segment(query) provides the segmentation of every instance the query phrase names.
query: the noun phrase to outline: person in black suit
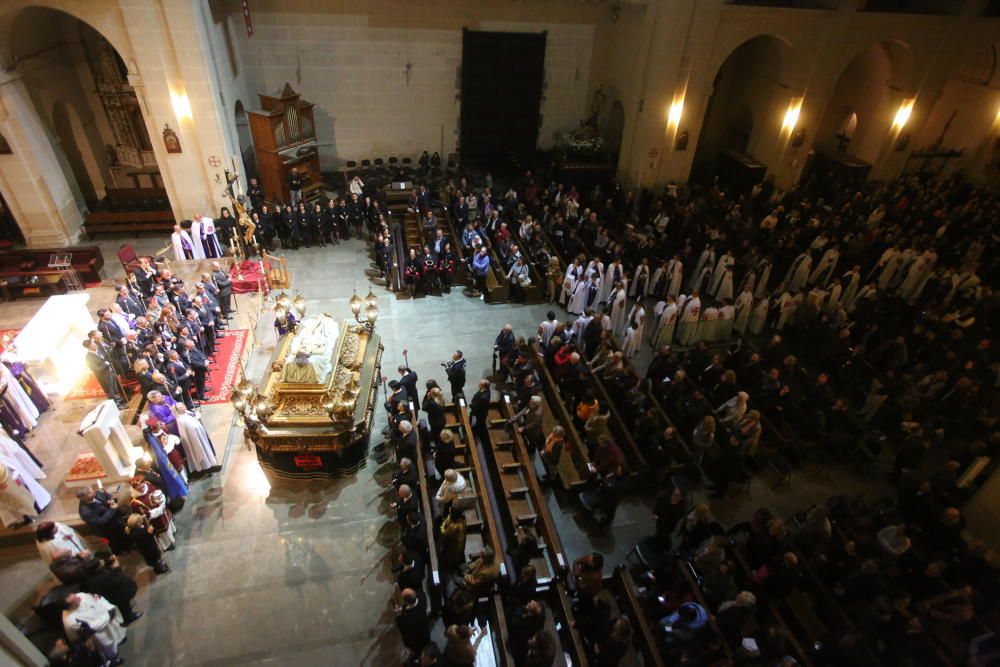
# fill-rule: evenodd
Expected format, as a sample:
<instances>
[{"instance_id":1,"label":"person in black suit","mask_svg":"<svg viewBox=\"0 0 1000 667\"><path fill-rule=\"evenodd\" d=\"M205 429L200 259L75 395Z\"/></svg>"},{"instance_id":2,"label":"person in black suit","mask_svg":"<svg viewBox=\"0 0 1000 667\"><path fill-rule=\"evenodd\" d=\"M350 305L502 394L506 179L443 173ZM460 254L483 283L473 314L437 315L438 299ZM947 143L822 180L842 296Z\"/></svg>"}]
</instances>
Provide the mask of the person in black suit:
<instances>
[{"instance_id":1,"label":"person in black suit","mask_svg":"<svg viewBox=\"0 0 1000 667\"><path fill-rule=\"evenodd\" d=\"M185 318L180 324L188 328L192 337L196 342L201 350L210 356L213 352L214 348L212 346L213 341L210 340L201 323L196 310L190 308L185 311Z\"/></svg>"},{"instance_id":2,"label":"person in black suit","mask_svg":"<svg viewBox=\"0 0 1000 667\"><path fill-rule=\"evenodd\" d=\"M264 200L264 190L259 184L256 178L250 178L248 183L247 192L247 196L253 210L260 210Z\"/></svg>"},{"instance_id":3,"label":"person in black suit","mask_svg":"<svg viewBox=\"0 0 1000 667\"><path fill-rule=\"evenodd\" d=\"M417 373L405 365L398 365L398 371L400 375L399 383L405 391L408 398L415 399L418 395L417 383L418 379Z\"/></svg>"},{"instance_id":4,"label":"person in black suit","mask_svg":"<svg viewBox=\"0 0 1000 667\"><path fill-rule=\"evenodd\" d=\"M229 275L221 266L219 262L213 262L212 267L211 278L218 290L218 296L219 302L224 318L231 319L230 314L232 310L232 297L233 293L231 280Z\"/></svg>"},{"instance_id":5,"label":"person in black suit","mask_svg":"<svg viewBox=\"0 0 1000 667\"><path fill-rule=\"evenodd\" d=\"M130 546L130 541L124 530L124 517L119 511L117 500L104 490L98 490L92 487L77 491L76 495L79 501L78 508L81 519L90 526L102 537L108 539L113 553L118 554L128 551Z\"/></svg>"},{"instance_id":6,"label":"person in black suit","mask_svg":"<svg viewBox=\"0 0 1000 667\"><path fill-rule=\"evenodd\" d=\"M125 350L126 337L124 331L111 319L112 313L110 309L100 308L97 313L99 319L97 328L101 333L105 341L112 349L112 356L110 360L119 375L123 375L125 369L129 366Z\"/></svg>"},{"instance_id":7,"label":"person in black suit","mask_svg":"<svg viewBox=\"0 0 1000 667\"><path fill-rule=\"evenodd\" d=\"M83 346L87 349L86 360L89 367L98 381L108 399L113 400L120 409L126 409L127 403L122 397L118 390L118 382L112 365L100 348L97 341L92 338L84 342Z\"/></svg>"},{"instance_id":8,"label":"person in black suit","mask_svg":"<svg viewBox=\"0 0 1000 667\"><path fill-rule=\"evenodd\" d=\"M461 350L456 350L450 362L443 364L446 370L446 374L451 388L452 400L456 401L458 396L463 394L464 388L466 381L466 373L467 363Z\"/></svg>"},{"instance_id":9,"label":"person in black suit","mask_svg":"<svg viewBox=\"0 0 1000 667\"><path fill-rule=\"evenodd\" d=\"M489 441L487 417L491 399L490 382L485 379L480 379L478 386L478 390L473 396L469 405L470 415L472 422L472 429L475 436L484 443Z\"/></svg>"},{"instance_id":10,"label":"person in black suit","mask_svg":"<svg viewBox=\"0 0 1000 667\"><path fill-rule=\"evenodd\" d=\"M147 299L153 295L154 279L156 276L156 269L152 266L147 258L139 258L139 266L135 268L132 272L135 281L142 295Z\"/></svg>"},{"instance_id":11,"label":"person in black suit","mask_svg":"<svg viewBox=\"0 0 1000 667\"><path fill-rule=\"evenodd\" d=\"M187 366L180 358L180 353L176 350L171 350L168 354L168 362L167 366L168 376L176 385L179 390L179 394L175 391L176 398L180 399L189 410L194 410L194 404L191 393L192 386L194 383L194 371Z\"/></svg>"},{"instance_id":12,"label":"person in black suit","mask_svg":"<svg viewBox=\"0 0 1000 667\"><path fill-rule=\"evenodd\" d=\"M304 182L302 177L294 166L288 176L288 187L290 195L291 204L294 206L302 202L302 189Z\"/></svg>"},{"instance_id":13,"label":"person in black suit","mask_svg":"<svg viewBox=\"0 0 1000 667\"><path fill-rule=\"evenodd\" d=\"M185 343L185 350L181 355L182 359L194 373L194 383L196 391L195 398L200 401L207 400L205 387L209 361L203 352L197 349L193 340L187 340Z\"/></svg>"},{"instance_id":14,"label":"person in black suit","mask_svg":"<svg viewBox=\"0 0 1000 667\"><path fill-rule=\"evenodd\" d=\"M326 207L323 211L323 234L333 245L339 245L340 239L340 212L334 199L329 198Z\"/></svg>"},{"instance_id":15,"label":"person in black suit","mask_svg":"<svg viewBox=\"0 0 1000 667\"><path fill-rule=\"evenodd\" d=\"M146 311L141 298L131 293L127 286L119 286L117 290L118 294L116 298L116 303L121 307L124 312L136 318L146 315Z\"/></svg>"},{"instance_id":16,"label":"person in black suit","mask_svg":"<svg viewBox=\"0 0 1000 667\"><path fill-rule=\"evenodd\" d=\"M429 625L425 603L420 595L413 588L405 588L400 595L400 604L395 607L396 623L401 635L403 643L409 652L411 658L415 658L430 641Z\"/></svg>"},{"instance_id":17,"label":"person in black suit","mask_svg":"<svg viewBox=\"0 0 1000 667\"><path fill-rule=\"evenodd\" d=\"M389 388L392 392L387 399L385 405L387 411L390 416L397 414L397 405L400 403L406 403L410 398L406 390L399 381L394 380L389 383Z\"/></svg>"}]
</instances>

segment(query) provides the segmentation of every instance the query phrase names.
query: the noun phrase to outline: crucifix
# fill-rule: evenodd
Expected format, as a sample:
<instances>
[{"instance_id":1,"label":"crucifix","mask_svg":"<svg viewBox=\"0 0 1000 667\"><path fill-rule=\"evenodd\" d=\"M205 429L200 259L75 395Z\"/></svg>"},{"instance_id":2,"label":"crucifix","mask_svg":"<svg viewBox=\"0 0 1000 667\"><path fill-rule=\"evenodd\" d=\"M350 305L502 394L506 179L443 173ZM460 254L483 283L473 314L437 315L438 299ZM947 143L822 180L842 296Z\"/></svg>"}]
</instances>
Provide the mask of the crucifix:
<instances>
[{"instance_id":1,"label":"crucifix","mask_svg":"<svg viewBox=\"0 0 1000 667\"><path fill-rule=\"evenodd\" d=\"M841 131L834 136L837 140L837 150L842 153L846 151L848 145L851 141L852 137L848 136L845 132Z\"/></svg>"}]
</instances>

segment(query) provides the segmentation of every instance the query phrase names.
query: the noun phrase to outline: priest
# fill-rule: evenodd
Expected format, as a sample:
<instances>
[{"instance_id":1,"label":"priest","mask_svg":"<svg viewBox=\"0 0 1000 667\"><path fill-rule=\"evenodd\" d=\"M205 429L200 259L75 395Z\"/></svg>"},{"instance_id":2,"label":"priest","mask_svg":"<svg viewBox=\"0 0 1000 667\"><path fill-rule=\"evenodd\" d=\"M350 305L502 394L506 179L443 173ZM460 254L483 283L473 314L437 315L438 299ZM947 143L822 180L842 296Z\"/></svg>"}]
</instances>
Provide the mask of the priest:
<instances>
[{"instance_id":1,"label":"priest","mask_svg":"<svg viewBox=\"0 0 1000 667\"><path fill-rule=\"evenodd\" d=\"M191 224L190 238L192 242L193 254L192 259L205 259L206 255L204 245L204 226L202 216L197 214Z\"/></svg>"},{"instance_id":2,"label":"priest","mask_svg":"<svg viewBox=\"0 0 1000 667\"><path fill-rule=\"evenodd\" d=\"M175 260L180 261L194 259L194 245L191 236L178 225L174 225L171 239Z\"/></svg>"},{"instance_id":3,"label":"priest","mask_svg":"<svg viewBox=\"0 0 1000 667\"><path fill-rule=\"evenodd\" d=\"M72 641L83 641L89 636L93 637L95 644L111 666L118 665L122 662L118 657L118 645L126 639L126 630L123 625L124 619L119 609L100 595L87 593L75 593L66 597L62 603L64 628L68 638Z\"/></svg>"},{"instance_id":4,"label":"priest","mask_svg":"<svg viewBox=\"0 0 1000 667\"><path fill-rule=\"evenodd\" d=\"M21 472L14 463L0 456L0 525L7 527L24 525L32 521L38 512L37 501L29 486L31 482L44 492L38 484L27 475Z\"/></svg>"},{"instance_id":5,"label":"priest","mask_svg":"<svg viewBox=\"0 0 1000 667\"><path fill-rule=\"evenodd\" d=\"M13 431L25 434L38 424L39 410L35 403L33 403L15 376L5 364L0 363L0 415L0 422Z\"/></svg>"},{"instance_id":6,"label":"priest","mask_svg":"<svg viewBox=\"0 0 1000 667\"><path fill-rule=\"evenodd\" d=\"M0 355L0 359L8 368L10 372L17 380L25 394L37 408L38 412L44 412L52 405L33 376L32 376L18 356L14 344L8 344Z\"/></svg>"},{"instance_id":7,"label":"priest","mask_svg":"<svg viewBox=\"0 0 1000 667\"><path fill-rule=\"evenodd\" d=\"M149 405L149 413L151 417L155 417L165 430L175 435L178 434L176 419L172 410L173 407L176 403L173 398L164 394L157 390L152 390L146 394Z\"/></svg>"},{"instance_id":8,"label":"priest","mask_svg":"<svg viewBox=\"0 0 1000 667\"><path fill-rule=\"evenodd\" d=\"M173 406L177 414L176 418L180 434L180 438L186 457L189 472L193 474L218 471L221 467L217 460L214 446L202 422L182 404Z\"/></svg>"}]
</instances>

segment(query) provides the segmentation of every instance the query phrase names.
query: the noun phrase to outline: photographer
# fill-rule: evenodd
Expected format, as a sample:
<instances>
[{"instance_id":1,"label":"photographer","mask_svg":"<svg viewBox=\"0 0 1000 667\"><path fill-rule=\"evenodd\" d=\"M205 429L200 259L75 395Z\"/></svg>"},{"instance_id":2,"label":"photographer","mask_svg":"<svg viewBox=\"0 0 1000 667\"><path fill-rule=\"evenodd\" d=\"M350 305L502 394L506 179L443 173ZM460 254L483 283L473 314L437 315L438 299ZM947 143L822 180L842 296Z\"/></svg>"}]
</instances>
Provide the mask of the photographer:
<instances>
[{"instance_id":1,"label":"photographer","mask_svg":"<svg viewBox=\"0 0 1000 667\"><path fill-rule=\"evenodd\" d=\"M450 361L442 364L446 371L446 374L450 385L453 402L457 401L457 397L464 392L464 388L466 381L466 371L467 363L461 350L456 350L453 355Z\"/></svg>"}]
</instances>

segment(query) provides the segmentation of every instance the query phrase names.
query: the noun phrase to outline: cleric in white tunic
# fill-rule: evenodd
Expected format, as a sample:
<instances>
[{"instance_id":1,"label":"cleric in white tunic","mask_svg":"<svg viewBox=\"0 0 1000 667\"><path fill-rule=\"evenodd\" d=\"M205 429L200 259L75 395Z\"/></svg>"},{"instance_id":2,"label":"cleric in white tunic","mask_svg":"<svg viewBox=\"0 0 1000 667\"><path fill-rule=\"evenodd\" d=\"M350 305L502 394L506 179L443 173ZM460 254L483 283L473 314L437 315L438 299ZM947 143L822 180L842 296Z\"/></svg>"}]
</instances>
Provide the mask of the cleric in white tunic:
<instances>
[{"instance_id":1,"label":"cleric in white tunic","mask_svg":"<svg viewBox=\"0 0 1000 667\"><path fill-rule=\"evenodd\" d=\"M179 225L175 225L174 230L171 236L171 242L176 261L182 261L194 258L194 247L191 236Z\"/></svg>"},{"instance_id":2,"label":"cleric in white tunic","mask_svg":"<svg viewBox=\"0 0 1000 667\"><path fill-rule=\"evenodd\" d=\"M51 494L40 484L36 481L35 472L41 472L36 464L27 469L19 460L0 452L0 463L7 472L9 483L24 487L31 495L36 509L39 513L46 508L51 501ZM46 477L42 473L40 477Z\"/></svg>"},{"instance_id":3,"label":"cleric in white tunic","mask_svg":"<svg viewBox=\"0 0 1000 667\"><path fill-rule=\"evenodd\" d=\"M189 471L195 473L219 468L214 447L205 428L201 422L193 413L188 411L183 403L177 403L174 407L181 443L185 452Z\"/></svg>"},{"instance_id":4,"label":"cleric in white tunic","mask_svg":"<svg viewBox=\"0 0 1000 667\"><path fill-rule=\"evenodd\" d=\"M127 632L123 625L124 619L119 609L100 595L87 593L77 593L67 596L63 602L63 624L68 638L72 641L79 641L87 637L87 629L92 632L96 644L101 653L112 663L117 659L118 645L126 639Z\"/></svg>"},{"instance_id":5,"label":"cleric in white tunic","mask_svg":"<svg viewBox=\"0 0 1000 667\"><path fill-rule=\"evenodd\" d=\"M202 217L199 213L192 222L190 236L192 243L193 254L192 259L205 259L206 255L203 243L204 235Z\"/></svg>"},{"instance_id":6,"label":"cleric in white tunic","mask_svg":"<svg viewBox=\"0 0 1000 667\"><path fill-rule=\"evenodd\" d=\"M90 550L88 544L72 527L60 522L45 521L39 524L36 533L36 546L42 559L47 567L52 561L55 554L63 550L68 551L73 555L77 555L84 551Z\"/></svg>"}]
</instances>

